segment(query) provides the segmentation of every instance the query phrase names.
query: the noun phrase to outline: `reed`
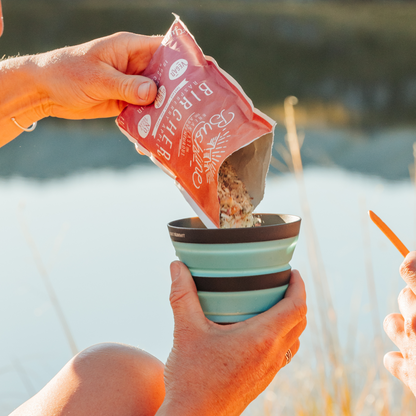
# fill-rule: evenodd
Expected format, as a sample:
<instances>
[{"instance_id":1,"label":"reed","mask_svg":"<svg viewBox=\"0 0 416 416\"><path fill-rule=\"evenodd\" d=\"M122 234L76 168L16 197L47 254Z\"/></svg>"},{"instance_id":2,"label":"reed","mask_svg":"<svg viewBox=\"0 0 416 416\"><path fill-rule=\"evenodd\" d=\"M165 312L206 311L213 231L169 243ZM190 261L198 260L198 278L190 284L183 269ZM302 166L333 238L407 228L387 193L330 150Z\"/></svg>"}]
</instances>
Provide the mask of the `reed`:
<instances>
[{"instance_id":1,"label":"reed","mask_svg":"<svg viewBox=\"0 0 416 416\"><path fill-rule=\"evenodd\" d=\"M19 208L19 220L24 237L31 252L36 267L41 277L51 303L54 309L66 338L73 357L78 353L78 349L76 345L75 340L69 325L58 297L53 286L47 269L44 263L35 241L26 222L23 210L24 206L21 204Z\"/></svg>"},{"instance_id":2,"label":"reed","mask_svg":"<svg viewBox=\"0 0 416 416\"><path fill-rule=\"evenodd\" d=\"M296 126L294 106L298 103L296 97L287 97L284 103L284 117L287 134L285 138L286 146L278 145L275 147L285 164L273 158L272 164L280 170L292 172L296 179L303 219L302 225L306 239L311 278L303 273L303 276L312 287L311 295L316 296L313 303L308 297L308 330L301 342L307 351L294 359L288 368L283 370L284 376L276 377L265 396L264 407L264 415L274 415L283 414L301 416L393 416L414 414L415 400L410 391L386 372L383 365L384 346L382 328L376 294L371 253L369 249L371 243L365 206L362 200L362 241L366 260L365 269L365 276L372 315L372 324L375 329L374 341L368 340L368 348L362 347L357 357L354 346L356 337L361 299L352 299L350 314L351 320L348 330L349 341L346 348L340 344L337 316L329 288L328 281L307 195L301 155L301 147L304 137L299 137Z\"/></svg>"}]
</instances>

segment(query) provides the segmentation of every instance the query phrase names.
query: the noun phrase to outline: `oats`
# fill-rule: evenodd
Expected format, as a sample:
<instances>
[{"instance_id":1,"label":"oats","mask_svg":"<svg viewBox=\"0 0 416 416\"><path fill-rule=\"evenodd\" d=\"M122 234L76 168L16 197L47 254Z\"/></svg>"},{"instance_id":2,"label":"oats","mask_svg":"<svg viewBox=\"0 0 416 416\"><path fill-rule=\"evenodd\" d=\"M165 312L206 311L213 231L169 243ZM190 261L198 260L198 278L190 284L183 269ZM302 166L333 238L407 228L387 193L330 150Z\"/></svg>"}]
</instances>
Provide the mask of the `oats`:
<instances>
[{"instance_id":1,"label":"oats","mask_svg":"<svg viewBox=\"0 0 416 416\"><path fill-rule=\"evenodd\" d=\"M248 193L244 184L238 177L234 168L226 159L221 166L219 173L218 188L218 195L220 206L220 228L232 228L253 227L258 223L258 219L253 216L253 210L254 208L251 202L252 199Z\"/></svg>"}]
</instances>

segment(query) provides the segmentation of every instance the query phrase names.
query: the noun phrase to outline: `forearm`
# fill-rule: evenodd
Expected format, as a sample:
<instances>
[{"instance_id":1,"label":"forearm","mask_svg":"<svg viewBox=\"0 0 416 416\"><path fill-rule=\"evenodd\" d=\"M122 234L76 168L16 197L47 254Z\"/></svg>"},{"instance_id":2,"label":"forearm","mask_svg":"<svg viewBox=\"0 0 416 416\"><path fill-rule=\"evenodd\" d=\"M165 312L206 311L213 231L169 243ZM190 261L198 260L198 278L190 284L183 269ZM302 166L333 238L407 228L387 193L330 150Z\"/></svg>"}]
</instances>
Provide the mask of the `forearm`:
<instances>
[{"instance_id":1,"label":"forearm","mask_svg":"<svg viewBox=\"0 0 416 416\"><path fill-rule=\"evenodd\" d=\"M33 124L34 122L46 117L46 109L48 105L47 98L41 84L41 69L38 65L34 56L24 56L5 60L0 62L0 147L4 145L24 131L11 120L13 116L19 124L26 128Z\"/></svg>"}]
</instances>

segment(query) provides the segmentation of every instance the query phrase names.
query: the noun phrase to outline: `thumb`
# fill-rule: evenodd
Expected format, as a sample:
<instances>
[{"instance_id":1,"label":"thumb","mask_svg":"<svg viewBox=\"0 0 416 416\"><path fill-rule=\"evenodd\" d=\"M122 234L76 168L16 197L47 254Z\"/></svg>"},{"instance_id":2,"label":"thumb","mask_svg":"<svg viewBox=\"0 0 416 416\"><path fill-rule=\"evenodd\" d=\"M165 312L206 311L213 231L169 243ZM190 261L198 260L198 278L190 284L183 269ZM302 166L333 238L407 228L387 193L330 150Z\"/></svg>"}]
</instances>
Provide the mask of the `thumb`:
<instances>
[{"instance_id":1,"label":"thumb","mask_svg":"<svg viewBox=\"0 0 416 416\"><path fill-rule=\"evenodd\" d=\"M136 75L126 75L116 70L114 70L113 76L107 78L106 86L106 94L108 95L107 99L119 100L129 104L144 105L151 104L155 99L157 92L157 87L153 80L144 76Z\"/></svg>"},{"instance_id":2,"label":"thumb","mask_svg":"<svg viewBox=\"0 0 416 416\"><path fill-rule=\"evenodd\" d=\"M193 321L201 319L206 320L205 316L200 305L195 284L191 275L187 267L182 263L178 261L171 262L170 271L172 280L170 297L170 301L174 316L175 323Z\"/></svg>"}]
</instances>

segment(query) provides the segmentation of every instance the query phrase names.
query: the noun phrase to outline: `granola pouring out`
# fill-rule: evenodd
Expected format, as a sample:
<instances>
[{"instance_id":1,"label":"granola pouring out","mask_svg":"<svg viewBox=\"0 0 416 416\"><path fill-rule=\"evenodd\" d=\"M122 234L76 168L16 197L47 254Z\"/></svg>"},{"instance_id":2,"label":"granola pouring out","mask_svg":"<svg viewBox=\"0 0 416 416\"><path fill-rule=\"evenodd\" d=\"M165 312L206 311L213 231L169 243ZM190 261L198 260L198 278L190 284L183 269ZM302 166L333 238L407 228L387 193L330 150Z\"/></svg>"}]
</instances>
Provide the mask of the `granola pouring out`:
<instances>
[{"instance_id":1,"label":"granola pouring out","mask_svg":"<svg viewBox=\"0 0 416 416\"><path fill-rule=\"evenodd\" d=\"M252 199L248 193L244 184L238 177L234 167L226 159L219 170L218 187L218 195L220 206L220 228L233 228L252 227L258 225L258 219L253 216L253 205L251 201Z\"/></svg>"}]
</instances>

